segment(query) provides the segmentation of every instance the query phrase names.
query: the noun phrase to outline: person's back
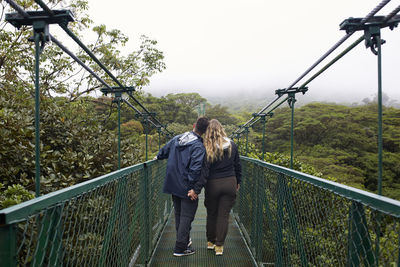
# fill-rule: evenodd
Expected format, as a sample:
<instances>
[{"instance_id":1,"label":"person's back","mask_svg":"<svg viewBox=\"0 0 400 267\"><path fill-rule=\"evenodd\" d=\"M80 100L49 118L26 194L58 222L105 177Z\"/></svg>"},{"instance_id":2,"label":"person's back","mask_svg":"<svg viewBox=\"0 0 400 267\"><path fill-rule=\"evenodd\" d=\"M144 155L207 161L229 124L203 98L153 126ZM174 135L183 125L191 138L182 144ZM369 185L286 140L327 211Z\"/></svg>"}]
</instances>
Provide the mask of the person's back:
<instances>
[{"instance_id":1,"label":"person's back","mask_svg":"<svg viewBox=\"0 0 400 267\"><path fill-rule=\"evenodd\" d=\"M198 205L198 201L197 196L200 192L202 185L199 181L205 150L201 136L206 131L208 124L208 119L202 117L197 120L195 128L193 132L189 132L176 136L165 145L158 153L157 159L168 159L166 174L163 191L172 195L174 207L177 238L173 255L176 256L184 256L193 254L195 252L191 247L190 233L191 225L195 215Z\"/></svg>"},{"instance_id":2,"label":"person's back","mask_svg":"<svg viewBox=\"0 0 400 267\"><path fill-rule=\"evenodd\" d=\"M207 209L207 225L206 223L207 245L207 249L215 249L216 255L223 255L223 247L228 229L229 213L235 202L237 190L240 188L241 176L241 167L238 149L235 143L228 138L221 124L216 120L211 120L208 128L205 134L204 143L206 150L206 159L203 164L202 175L202 180L206 179L205 196L205 205Z\"/></svg>"},{"instance_id":3,"label":"person's back","mask_svg":"<svg viewBox=\"0 0 400 267\"><path fill-rule=\"evenodd\" d=\"M241 169L239 152L237 145L233 141L226 137L224 137L223 150L224 152L222 158L218 159L211 163L208 161L206 161L207 167L204 171L206 174L208 180L222 178L232 176L236 176L237 184L241 184ZM229 148L230 145L230 150Z\"/></svg>"},{"instance_id":4,"label":"person's back","mask_svg":"<svg viewBox=\"0 0 400 267\"><path fill-rule=\"evenodd\" d=\"M187 192L192 189L200 175L201 167L205 152L205 149L200 136L194 132L186 132L186 133L176 136L165 146L160 151L157 156L157 159L164 159L168 158L166 177L165 176L163 191L165 193L174 195L183 198L187 198Z\"/></svg>"}]
</instances>

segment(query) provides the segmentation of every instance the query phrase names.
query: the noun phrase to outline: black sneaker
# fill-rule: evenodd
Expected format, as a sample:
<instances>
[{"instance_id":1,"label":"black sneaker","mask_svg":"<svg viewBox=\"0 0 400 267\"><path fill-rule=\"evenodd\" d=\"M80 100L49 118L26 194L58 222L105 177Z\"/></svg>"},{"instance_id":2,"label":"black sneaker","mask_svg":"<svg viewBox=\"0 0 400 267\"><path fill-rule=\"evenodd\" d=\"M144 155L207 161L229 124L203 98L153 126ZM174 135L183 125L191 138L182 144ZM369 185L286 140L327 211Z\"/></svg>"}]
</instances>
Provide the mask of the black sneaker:
<instances>
[{"instance_id":1,"label":"black sneaker","mask_svg":"<svg viewBox=\"0 0 400 267\"><path fill-rule=\"evenodd\" d=\"M187 249L182 252L174 252L173 255L174 256L178 257L191 255L195 253L195 250L193 248L189 247Z\"/></svg>"}]
</instances>

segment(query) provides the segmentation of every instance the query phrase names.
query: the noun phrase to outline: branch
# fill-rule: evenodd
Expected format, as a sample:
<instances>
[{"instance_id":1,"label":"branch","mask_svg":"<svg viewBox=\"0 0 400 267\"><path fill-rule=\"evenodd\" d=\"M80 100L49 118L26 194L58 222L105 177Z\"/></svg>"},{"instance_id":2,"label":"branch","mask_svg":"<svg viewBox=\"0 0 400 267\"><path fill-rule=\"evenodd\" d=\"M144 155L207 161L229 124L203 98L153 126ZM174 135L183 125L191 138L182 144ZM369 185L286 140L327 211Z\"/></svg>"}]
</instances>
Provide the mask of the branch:
<instances>
[{"instance_id":1,"label":"branch","mask_svg":"<svg viewBox=\"0 0 400 267\"><path fill-rule=\"evenodd\" d=\"M74 101L78 98L84 94L88 93L96 89L100 88L100 85L99 85L92 87L84 91L80 92L79 92L74 96L71 97L69 101L72 102Z\"/></svg>"}]
</instances>

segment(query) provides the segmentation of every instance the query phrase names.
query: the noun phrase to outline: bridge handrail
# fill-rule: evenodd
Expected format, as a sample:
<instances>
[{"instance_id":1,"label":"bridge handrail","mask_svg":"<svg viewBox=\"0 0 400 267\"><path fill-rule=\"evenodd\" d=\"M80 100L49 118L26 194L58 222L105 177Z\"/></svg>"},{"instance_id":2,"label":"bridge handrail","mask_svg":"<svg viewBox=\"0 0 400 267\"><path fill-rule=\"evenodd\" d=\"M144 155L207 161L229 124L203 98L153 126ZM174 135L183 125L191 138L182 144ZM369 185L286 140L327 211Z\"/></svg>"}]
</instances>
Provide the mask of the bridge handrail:
<instances>
[{"instance_id":1,"label":"bridge handrail","mask_svg":"<svg viewBox=\"0 0 400 267\"><path fill-rule=\"evenodd\" d=\"M369 192L352 187L328 180L287 168L269 163L260 160L247 157L241 156L241 158L254 163L258 165L263 166L291 177L295 178L314 185L321 188L332 192L333 193L354 201L359 202L371 208L395 217L400 218L400 201L395 200L387 197L382 196Z\"/></svg>"},{"instance_id":2,"label":"bridge handrail","mask_svg":"<svg viewBox=\"0 0 400 267\"><path fill-rule=\"evenodd\" d=\"M0 210L0 262L8 266L30 265L39 267L50 261L49 266L68 265L78 266L83 262L98 266L128 266L128 264L144 264L148 262L170 213L172 205L171 200L166 194L162 194L162 186L166 165L165 161L152 160L119 170L99 177L37 198L5 209Z\"/></svg>"},{"instance_id":3,"label":"bridge handrail","mask_svg":"<svg viewBox=\"0 0 400 267\"><path fill-rule=\"evenodd\" d=\"M121 177L134 171L144 169L145 164L151 164L151 162L147 162L138 164L118 170L94 179L65 188L19 204L2 210L0 210L0 225L16 223L44 208L53 206L58 203L80 195L83 193L90 191L111 181L121 178Z\"/></svg>"}]
</instances>

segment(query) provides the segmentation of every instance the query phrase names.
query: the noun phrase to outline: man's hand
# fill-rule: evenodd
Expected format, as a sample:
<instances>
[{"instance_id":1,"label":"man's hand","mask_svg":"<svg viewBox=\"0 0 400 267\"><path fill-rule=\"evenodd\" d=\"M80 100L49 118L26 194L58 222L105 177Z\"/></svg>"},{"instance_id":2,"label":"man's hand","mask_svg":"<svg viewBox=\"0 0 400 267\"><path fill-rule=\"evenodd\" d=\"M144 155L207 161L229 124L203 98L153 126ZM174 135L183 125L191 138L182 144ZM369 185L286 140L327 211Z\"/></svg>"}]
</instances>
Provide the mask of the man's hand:
<instances>
[{"instance_id":1,"label":"man's hand","mask_svg":"<svg viewBox=\"0 0 400 267\"><path fill-rule=\"evenodd\" d=\"M157 154L153 159L153 160L157 160L158 159L157 156Z\"/></svg>"},{"instance_id":2,"label":"man's hand","mask_svg":"<svg viewBox=\"0 0 400 267\"><path fill-rule=\"evenodd\" d=\"M240 188L240 184L237 184L237 192L238 192Z\"/></svg>"},{"instance_id":3,"label":"man's hand","mask_svg":"<svg viewBox=\"0 0 400 267\"><path fill-rule=\"evenodd\" d=\"M190 191L189 189L187 196L188 194L188 198L189 196L191 200L195 200L199 197L198 196L192 188Z\"/></svg>"}]
</instances>

